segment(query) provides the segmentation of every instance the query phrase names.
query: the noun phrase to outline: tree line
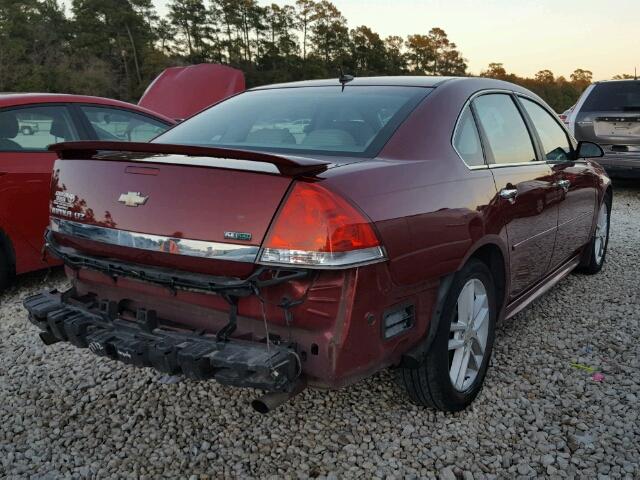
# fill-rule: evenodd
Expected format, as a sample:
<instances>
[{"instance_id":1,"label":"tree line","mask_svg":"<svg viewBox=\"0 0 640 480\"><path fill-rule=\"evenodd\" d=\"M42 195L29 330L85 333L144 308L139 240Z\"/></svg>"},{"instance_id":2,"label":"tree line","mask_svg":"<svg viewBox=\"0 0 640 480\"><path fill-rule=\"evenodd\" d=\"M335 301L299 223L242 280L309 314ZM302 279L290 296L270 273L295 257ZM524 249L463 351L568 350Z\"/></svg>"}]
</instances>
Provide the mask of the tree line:
<instances>
[{"instance_id":1,"label":"tree line","mask_svg":"<svg viewBox=\"0 0 640 480\"><path fill-rule=\"evenodd\" d=\"M81 93L136 101L154 77L166 67L204 62L224 63L243 70L248 86L289 81L337 76L338 67L357 76L384 75L465 75L469 73L466 59L444 30L437 27L405 37L392 35L384 38L364 24L350 29L346 19L334 4L327 0L297 0L294 5L261 5L255 0L170 0L166 16L159 15L151 0L72 0L68 13L58 0L0 0L0 91L35 91ZM492 63L480 75L500 78L523 85L541 95L559 112L569 107L591 81L591 71L577 69L568 80L544 69L530 79L507 73L501 63Z\"/></svg>"}]
</instances>

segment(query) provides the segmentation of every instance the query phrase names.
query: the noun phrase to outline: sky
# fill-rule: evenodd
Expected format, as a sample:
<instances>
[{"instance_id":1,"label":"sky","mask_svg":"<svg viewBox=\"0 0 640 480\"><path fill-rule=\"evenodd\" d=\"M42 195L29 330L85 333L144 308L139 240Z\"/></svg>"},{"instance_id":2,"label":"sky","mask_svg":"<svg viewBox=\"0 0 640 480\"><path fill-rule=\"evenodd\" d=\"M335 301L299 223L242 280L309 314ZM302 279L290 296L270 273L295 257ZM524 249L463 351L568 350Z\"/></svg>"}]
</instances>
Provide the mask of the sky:
<instances>
[{"instance_id":1,"label":"sky","mask_svg":"<svg viewBox=\"0 0 640 480\"><path fill-rule=\"evenodd\" d=\"M539 70L550 69L556 76L563 75L567 77L577 68L592 70L595 80L608 79L617 74L632 73L635 65L640 71L640 0L394 0L331 0L347 19L350 28L367 25L384 37L391 35L425 34L433 27L442 27L468 61L470 73L477 74L492 62L502 62L508 72L531 77ZM294 0L259 0L261 4L292 4ZM153 0L160 13L166 13L167 0Z\"/></svg>"}]
</instances>

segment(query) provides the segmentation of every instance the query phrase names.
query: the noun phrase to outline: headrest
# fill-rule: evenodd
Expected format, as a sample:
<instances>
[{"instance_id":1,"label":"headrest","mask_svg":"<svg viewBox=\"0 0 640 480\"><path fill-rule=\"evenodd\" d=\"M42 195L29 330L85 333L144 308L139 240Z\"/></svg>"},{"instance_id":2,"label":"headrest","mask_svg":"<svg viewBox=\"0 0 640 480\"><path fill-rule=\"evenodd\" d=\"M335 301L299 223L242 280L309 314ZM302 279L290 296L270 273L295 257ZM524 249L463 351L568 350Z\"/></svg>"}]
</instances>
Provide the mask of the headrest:
<instances>
[{"instance_id":1,"label":"headrest","mask_svg":"<svg viewBox=\"0 0 640 480\"><path fill-rule=\"evenodd\" d=\"M266 129L260 129L249 133L246 138L246 142L261 145L284 144L296 144L295 137L286 129Z\"/></svg>"},{"instance_id":2,"label":"headrest","mask_svg":"<svg viewBox=\"0 0 640 480\"><path fill-rule=\"evenodd\" d=\"M356 146L356 142L352 135L343 130L333 129L318 129L312 131L306 135L302 142L302 145L320 147L347 147Z\"/></svg>"},{"instance_id":3,"label":"headrest","mask_svg":"<svg viewBox=\"0 0 640 480\"><path fill-rule=\"evenodd\" d=\"M68 139L71 137L68 125L66 121L61 116L57 116L53 118L50 128L50 134L55 137L59 138Z\"/></svg>"},{"instance_id":4,"label":"headrest","mask_svg":"<svg viewBox=\"0 0 640 480\"><path fill-rule=\"evenodd\" d=\"M8 111L4 112L0 112L0 138L14 138L18 134L19 128L19 124L15 113Z\"/></svg>"}]
</instances>

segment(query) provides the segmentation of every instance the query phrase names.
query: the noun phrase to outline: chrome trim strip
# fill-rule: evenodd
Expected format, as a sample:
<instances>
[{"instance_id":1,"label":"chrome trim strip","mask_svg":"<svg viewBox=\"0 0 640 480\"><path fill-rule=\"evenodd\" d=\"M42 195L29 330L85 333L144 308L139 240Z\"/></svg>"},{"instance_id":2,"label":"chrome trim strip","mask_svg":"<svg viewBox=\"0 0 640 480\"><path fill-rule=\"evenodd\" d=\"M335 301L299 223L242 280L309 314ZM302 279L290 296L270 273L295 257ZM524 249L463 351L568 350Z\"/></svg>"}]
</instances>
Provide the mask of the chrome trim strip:
<instances>
[{"instance_id":1,"label":"chrome trim strip","mask_svg":"<svg viewBox=\"0 0 640 480\"><path fill-rule=\"evenodd\" d=\"M297 250L289 250L265 248L261 251L258 263L262 265L269 266L298 267L308 269L344 269L356 267L382 262L387 260L384 248L380 246L372 247L344 252L336 252L332 253L324 252L316 252ZM280 255L284 258L288 258L288 261L279 261Z\"/></svg>"},{"instance_id":2,"label":"chrome trim strip","mask_svg":"<svg viewBox=\"0 0 640 480\"><path fill-rule=\"evenodd\" d=\"M492 169L507 167L513 167L517 166L519 167L523 167L531 165L539 165L546 164L549 162L545 161L533 161L529 162L518 162L510 163L490 164L487 168Z\"/></svg>"},{"instance_id":3,"label":"chrome trim strip","mask_svg":"<svg viewBox=\"0 0 640 480\"><path fill-rule=\"evenodd\" d=\"M164 247L174 241L173 246L178 252L168 252L179 255L219 260L255 263L259 249L257 246L205 241L171 237L127 231L86 224L51 217L50 224L51 230L54 232L107 244L150 251L162 252Z\"/></svg>"},{"instance_id":4,"label":"chrome trim strip","mask_svg":"<svg viewBox=\"0 0 640 480\"><path fill-rule=\"evenodd\" d=\"M475 98L484 94L496 93L509 94L513 94L514 91L503 89L483 89L475 92L466 100L458 114L453 130L450 141L450 143L457 155L466 167L470 170L479 170L488 169L490 165L486 163L487 159L484 156L484 150L483 154L485 165L471 166L463 159L461 154L459 153L454 144L455 136L462 116L465 110Z\"/></svg>"}]
</instances>

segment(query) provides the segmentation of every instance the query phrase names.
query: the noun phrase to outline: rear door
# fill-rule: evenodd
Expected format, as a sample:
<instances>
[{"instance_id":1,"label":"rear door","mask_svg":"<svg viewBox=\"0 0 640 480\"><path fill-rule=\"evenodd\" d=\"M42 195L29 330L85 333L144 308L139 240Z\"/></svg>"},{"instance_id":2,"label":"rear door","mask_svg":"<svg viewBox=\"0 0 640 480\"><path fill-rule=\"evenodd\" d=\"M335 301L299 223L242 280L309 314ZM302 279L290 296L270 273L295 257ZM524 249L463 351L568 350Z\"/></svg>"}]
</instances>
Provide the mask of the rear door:
<instances>
[{"instance_id":1,"label":"rear door","mask_svg":"<svg viewBox=\"0 0 640 480\"><path fill-rule=\"evenodd\" d=\"M52 167L57 155L47 151L48 145L63 141L79 140L80 136L67 107L63 105L38 105L22 107L0 109L0 227L7 231L16 251L16 270L20 272L35 269L45 265L40 261L43 242L43 234L48 221L49 190Z\"/></svg>"},{"instance_id":2,"label":"rear door","mask_svg":"<svg viewBox=\"0 0 640 480\"><path fill-rule=\"evenodd\" d=\"M535 131L545 159L552 168L554 184L558 187L558 192L561 197L558 214L558 229L555 248L550 267L552 269L571 257L576 251L589 241L597 197L597 179L589 163L583 160L572 160L574 147L565 131L560 125L555 116L540 104L529 98L520 97L519 99Z\"/></svg>"},{"instance_id":3,"label":"rear door","mask_svg":"<svg viewBox=\"0 0 640 480\"><path fill-rule=\"evenodd\" d=\"M559 197L551 167L540 158L530 133L514 97L509 92L484 94L474 99L472 103L479 125L487 156L498 190L497 207L503 219L509 243L511 296L517 296L544 276L548 269L553 253L557 226Z\"/></svg>"}]
</instances>

